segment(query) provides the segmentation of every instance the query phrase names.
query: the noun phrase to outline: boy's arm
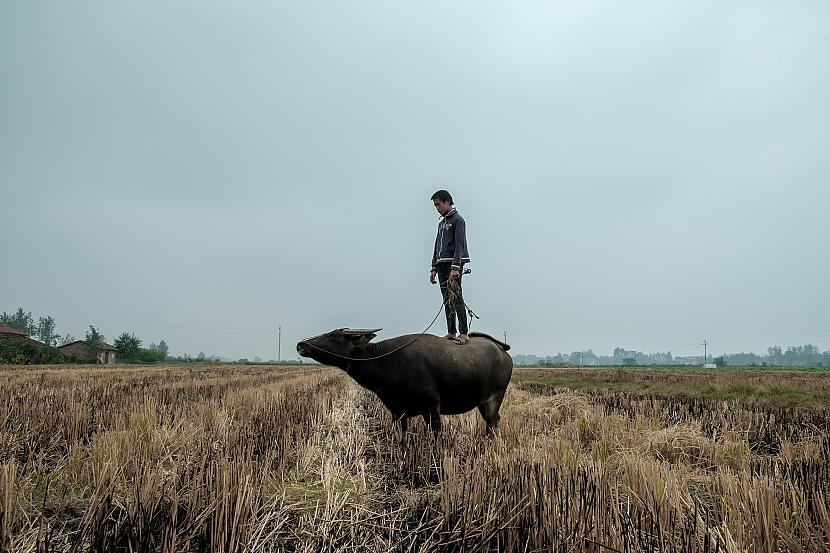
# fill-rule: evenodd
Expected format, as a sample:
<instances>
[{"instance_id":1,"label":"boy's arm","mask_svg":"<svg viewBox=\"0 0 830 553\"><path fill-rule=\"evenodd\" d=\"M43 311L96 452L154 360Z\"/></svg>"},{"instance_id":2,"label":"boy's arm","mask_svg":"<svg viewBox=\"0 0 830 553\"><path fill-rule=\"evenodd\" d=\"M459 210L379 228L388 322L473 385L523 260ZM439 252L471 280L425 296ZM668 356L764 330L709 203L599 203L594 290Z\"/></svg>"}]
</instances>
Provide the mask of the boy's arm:
<instances>
[{"instance_id":1,"label":"boy's arm","mask_svg":"<svg viewBox=\"0 0 830 553\"><path fill-rule=\"evenodd\" d=\"M439 236L436 236L436 240L434 245L432 258L431 265L431 272L436 272L437 270L436 266L437 256L438 244Z\"/></svg>"},{"instance_id":2,"label":"boy's arm","mask_svg":"<svg viewBox=\"0 0 830 553\"><path fill-rule=\"evenodd\" d=\"M454 227L455 249L452 262L451 269L460 271L461 264L462 252L467 251L466 230L466 224L463 218L459 218Z\"/></svg>"}]
</instances>

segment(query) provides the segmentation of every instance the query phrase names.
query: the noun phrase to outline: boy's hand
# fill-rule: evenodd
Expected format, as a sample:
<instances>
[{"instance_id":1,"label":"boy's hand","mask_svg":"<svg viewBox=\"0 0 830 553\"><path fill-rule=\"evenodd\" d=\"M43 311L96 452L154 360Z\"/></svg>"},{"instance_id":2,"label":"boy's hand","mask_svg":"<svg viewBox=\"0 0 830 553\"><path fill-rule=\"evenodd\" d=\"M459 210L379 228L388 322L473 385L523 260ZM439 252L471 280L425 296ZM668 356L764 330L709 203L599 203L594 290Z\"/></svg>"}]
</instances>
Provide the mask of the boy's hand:
<instances>
[{"instance_id":1,"label":"boy's hand","mask_svg":"<svg viewBox=\"0 0 830 553\"><path fill-rule=\"evenodd\" d=\"M450 273L450 278L454 279L458 279L460 275L459 270L455 269L452 269Z\"/></svg>"},{"instance_id":2,"label":"boy's hand","mask_svg":"<svg viewBox=\"0 0 830 553\"><path fill-rule=\"evenodd\" d=\"M432 285L436 284L436 279L437 271L431 271L429 280Z\"/></svg>"}]
</instances>

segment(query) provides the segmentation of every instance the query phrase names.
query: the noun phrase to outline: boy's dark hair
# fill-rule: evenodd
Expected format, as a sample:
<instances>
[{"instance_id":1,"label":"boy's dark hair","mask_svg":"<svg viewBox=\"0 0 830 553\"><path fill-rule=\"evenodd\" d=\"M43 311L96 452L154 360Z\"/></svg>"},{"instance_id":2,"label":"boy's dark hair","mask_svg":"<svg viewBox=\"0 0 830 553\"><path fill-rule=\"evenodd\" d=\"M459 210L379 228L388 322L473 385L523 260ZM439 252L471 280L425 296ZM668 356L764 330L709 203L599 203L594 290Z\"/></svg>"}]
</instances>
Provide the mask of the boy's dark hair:
<instances>
[{"instance_id":1,"label":"boy's dark hair","mask_svg":"<svg viewBox=\"0 0 830 553\"><path fill-rule=\"evenodd\" d=\"M448 201L451 205L454 205L453 199L451 195L448 191L444 190L438 190L432 195L431 200L439 199L439 201L446 202Z\"/></svg>"}]
</instances>

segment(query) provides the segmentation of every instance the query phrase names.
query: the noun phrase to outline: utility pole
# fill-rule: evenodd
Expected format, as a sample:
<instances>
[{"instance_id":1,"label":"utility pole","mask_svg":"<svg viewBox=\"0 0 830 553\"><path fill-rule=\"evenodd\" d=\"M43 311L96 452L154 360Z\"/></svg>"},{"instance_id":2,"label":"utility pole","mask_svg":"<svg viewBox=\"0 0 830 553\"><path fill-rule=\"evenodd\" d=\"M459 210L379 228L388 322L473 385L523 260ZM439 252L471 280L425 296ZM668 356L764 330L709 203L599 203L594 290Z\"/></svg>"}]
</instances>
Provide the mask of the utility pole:
<instances>
[{"instance_id":1,"label":"utility pole","mask_svg":"<svg viewBox=\"0 0 830 553\"><path fill-rule=\"evenodd\" d=\"M704 347L704 366L707 362L707 348L708 342L705 338L702 344Z\"/></svg>"},{"instance_id":2,"label":"utility pole","mask_svg":"<svg viewBox=\"0 0 830 553\"><path fill-rule=\"evenodd\" d=\"M503 333L504 339L504 343L507 343L507 333L505 330Z\"/></svg>"},{"instance_id":3,"label":"utility pole","mask_svg":"<svg viewBox=\"0 0 830 553\"><path fill-rule=\"evenodd\" d=\"M281 325L278 325L278 357L277 362L279 363L281 360Z\"/></svg>"}]
</instances>

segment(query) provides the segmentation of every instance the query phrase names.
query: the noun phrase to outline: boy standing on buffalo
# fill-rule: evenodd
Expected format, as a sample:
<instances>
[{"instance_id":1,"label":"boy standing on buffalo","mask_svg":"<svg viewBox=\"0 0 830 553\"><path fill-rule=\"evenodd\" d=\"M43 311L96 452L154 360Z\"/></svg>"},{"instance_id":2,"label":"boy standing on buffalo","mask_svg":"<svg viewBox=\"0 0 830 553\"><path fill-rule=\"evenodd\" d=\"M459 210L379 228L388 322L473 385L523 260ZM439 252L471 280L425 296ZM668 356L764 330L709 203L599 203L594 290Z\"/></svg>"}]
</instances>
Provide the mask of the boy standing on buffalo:
<instances>
[{"instance_id":1,"label":"boy standing on buffalo","mask_svg":"<svg viewBox=\"0 0 830 553\"><path fill-rule=\"evenodd\" d=\"M431 198L436 209L442 217L439 223L432 261L430 276L430 283L435 285L437 276L444 301L448 330L447 338L458 344L466 344L469 340L466 306L462 296L461 285L464 264L470 261L466 238L466 223L454 207L452 196L445 190L437 190ZM451 291L455 294L453 305L449 304ZM456 316L460 327L456 329Z\"/></svg>"}]
</instances>

